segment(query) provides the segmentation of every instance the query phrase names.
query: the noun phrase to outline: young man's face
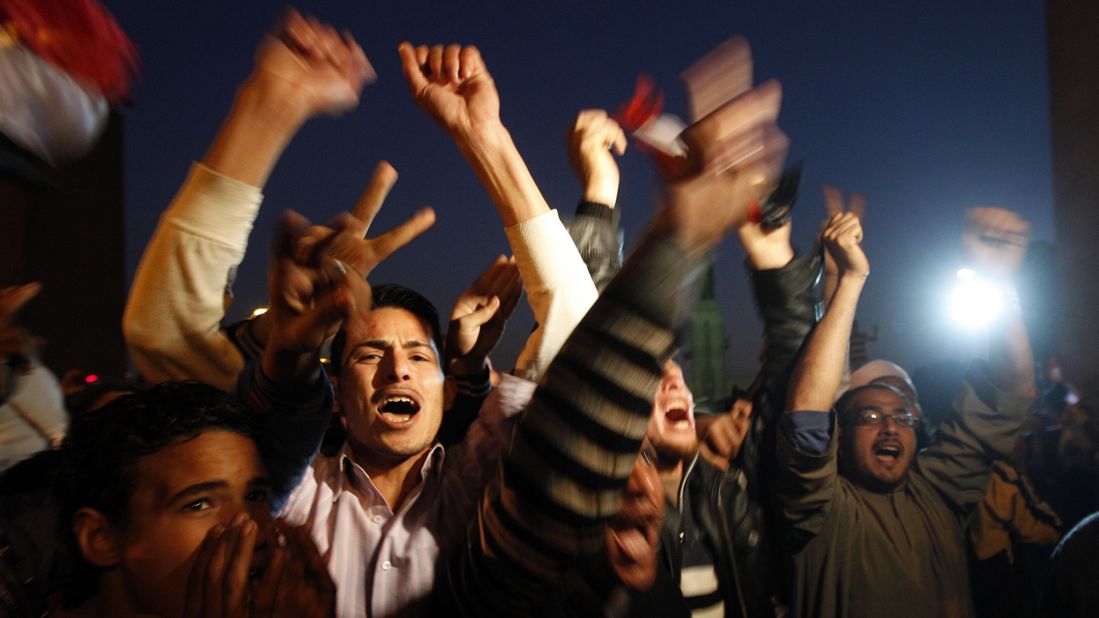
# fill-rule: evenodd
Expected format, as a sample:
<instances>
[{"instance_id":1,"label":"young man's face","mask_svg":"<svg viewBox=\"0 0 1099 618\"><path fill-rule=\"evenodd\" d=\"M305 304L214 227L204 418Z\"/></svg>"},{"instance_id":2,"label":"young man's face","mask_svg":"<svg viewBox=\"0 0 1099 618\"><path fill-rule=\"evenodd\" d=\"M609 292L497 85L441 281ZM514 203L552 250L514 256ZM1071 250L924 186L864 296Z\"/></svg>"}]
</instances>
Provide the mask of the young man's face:
<instances>
[{"instance_id":1,"label":"young man's face","mask_svg":"<svg viewBox=\"0 0 1099 618\"><path fill-rule=\"evenodd\" d=\"M119 530L120 568L130 596L140 610L163 616L175 616L182 612L191 568L200 545L211 528L220 523L227 523L239 513L246 512L259 526L253 568L259 570L266 566L271 528L268 481L253 440L235 432L214 429L141 458L138 463L136 484L130 501L129 520Z\"/></svg>"},{"instance_id":2,"label":"young man's face","mask_svg":"<svg viewBox=\"0 0 1099 618\"><path fill-rule=\"evenodd\" d=\"M447 408L453 395L446 382L441 368L440 353L433 340L431 328L409 311L393 307L383 307L351 318L345 324L347 342L337 383L339 403L346 420L348 434L356 454L368 464L380 467L397 465L422 454L433 444L441 423L443 411Z\"/></svg>"},{"instance_id":3,"label":"young man's face","mask_svg":"<svg viewBox=\"0 0 1099 618\"><path fill-rule=\"evenodd\" d=\"M881 423L869 424L848 424L860 411L869 408L876 409L886 417L906 414L910 408L905 399L895 392L884 388L867 388L854 396L840 416L843 426L841 436L842 451L841 456L844 466L844 475L857 484L878 491L886 491L894 489L904 480L916 451L916 436L914 428L891 418L885 418Z\"/></svg>"},{"instance_id":4,"label":"young man's face","mask_svg":"<svg viewBox=\"0 0 1099 618\"><path fill-rule=\"evenodd\" d=\"M693 397L685 382L681 368L675 362L669 361L664 365L663 380L654 398L652 414L646 436L661 457L665 459L690 457L697 449L697 439L695 422Z\"/></svg>"}]
</instances>

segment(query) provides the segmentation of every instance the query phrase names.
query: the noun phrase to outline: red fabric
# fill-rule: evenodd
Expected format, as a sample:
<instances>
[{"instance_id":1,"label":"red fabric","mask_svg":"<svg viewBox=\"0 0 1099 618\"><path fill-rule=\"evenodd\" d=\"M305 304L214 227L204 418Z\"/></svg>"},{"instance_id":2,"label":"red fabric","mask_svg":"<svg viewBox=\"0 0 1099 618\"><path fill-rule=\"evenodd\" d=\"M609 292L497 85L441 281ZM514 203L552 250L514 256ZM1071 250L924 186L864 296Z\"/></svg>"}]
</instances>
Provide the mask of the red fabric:
<instances>
[{"instance_id":1,"label":"red fabric","mask_svg":"<svg viewBox=\"0 0 1099 618\"><path fill-rule=\"evenodd\" d=\"M633 134L649 122L660 115L663 109L664 99L663 92L657 90L652 79L642 73L638 78L632 99L620 105L614 115L615 119L626 132ZM684 160L660 151L641 140L636 140L636 148L647 154L665 180L670 181L679 176L684 164Z\"/></svg>"},{"instance_id":2,"label":"red fabric","mask_svg":"<svg viewBox=\"0 0 1099 618\"><path fill-rule=\"evenodd\" d=\"M624 130L630 133L635 132L652 119L658 116L662 111L664 100L663 93L656 90L652 79L642 73L638 78L633 98L620 106L614 116Z\"/></svg>"},{"instance_id":3,"label":"red fabric","mask_svg":"<svg viewBox=\"0 0 1099 618\"><path fill-rule=\"evenodd\" d=\"M137 70L138 58L134 46L111 15L96 0L0 0L0 24L15 39L41 57L84 83L95 86L111 103L129 99L132 76Z\"/></svg>"}]
</instances>

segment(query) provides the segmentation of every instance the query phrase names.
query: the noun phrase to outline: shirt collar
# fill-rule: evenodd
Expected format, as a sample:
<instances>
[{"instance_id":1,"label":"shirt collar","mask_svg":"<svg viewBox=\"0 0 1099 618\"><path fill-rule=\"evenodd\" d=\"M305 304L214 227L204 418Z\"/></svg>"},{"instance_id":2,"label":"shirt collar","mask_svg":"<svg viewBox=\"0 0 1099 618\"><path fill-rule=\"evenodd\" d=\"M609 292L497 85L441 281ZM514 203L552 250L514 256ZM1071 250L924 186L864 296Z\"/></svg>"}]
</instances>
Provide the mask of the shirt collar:
<instances>
[{"instance_id":1,"label":"shirt collar","mask_svg":"<svg viewBox=\"0 0 1099 618\"><path fill-rule=\"evenodd\" d=\"M345 491L356 490L360 493L370 493L381 499L380 494L372 482L368 473L357 463L349 442L345 440L344 444L336 456L336 466L332 472L335 477L333 481L334 490L333 495L333 503ZM420 469L421 482L427 483L430 476L439 478L446 449L437 441L431 448Z\"/></svg>"}]
</instances>

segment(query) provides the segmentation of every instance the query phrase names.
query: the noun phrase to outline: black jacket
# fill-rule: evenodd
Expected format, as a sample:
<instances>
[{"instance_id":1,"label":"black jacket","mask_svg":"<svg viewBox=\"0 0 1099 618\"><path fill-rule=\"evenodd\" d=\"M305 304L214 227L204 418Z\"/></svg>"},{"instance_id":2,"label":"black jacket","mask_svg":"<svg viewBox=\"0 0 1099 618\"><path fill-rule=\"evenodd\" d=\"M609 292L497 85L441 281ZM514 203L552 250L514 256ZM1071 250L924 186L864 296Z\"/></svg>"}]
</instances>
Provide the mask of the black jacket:
<instances>
[{"instance_id":1,"label":"black jacket","mask_svg":"<svg viewBox=\"0 0 1099 618\"><path fill-rule=\"evenodd\" d=\"M690 500L701 530L710 546L724 599L727 616L770 616L785 596L776 584L782 581L780 551L772 542L777 519L773 514L772 489L767 481L774 478L774 445L778 419L784 410L787 387L793 367L802 346L821 314L818 290L822 263L819 251L795 259L782 268L749 272L759 312L764 321L765 355L753 397L753 411L749 430L741 449L728 471L722 472L699 457L689 466L681 483L681 501ZM665 517L662 553L673 582L679 580L682 554L676 546L680 539L692 533L678 517L676 509L669 509Z\"/></svg>"}]
</instances>

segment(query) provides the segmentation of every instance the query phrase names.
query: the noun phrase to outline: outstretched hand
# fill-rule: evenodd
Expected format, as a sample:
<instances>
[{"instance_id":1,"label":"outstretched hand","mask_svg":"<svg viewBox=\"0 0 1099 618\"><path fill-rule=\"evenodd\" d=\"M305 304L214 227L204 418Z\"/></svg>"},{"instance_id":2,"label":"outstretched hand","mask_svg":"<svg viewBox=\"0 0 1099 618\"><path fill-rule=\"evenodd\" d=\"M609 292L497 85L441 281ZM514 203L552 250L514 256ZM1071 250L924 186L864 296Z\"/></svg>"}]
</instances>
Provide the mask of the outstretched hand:
<instances>
[{"instance_id":1,"label":"outstretched hand","mask_svg":"<svg viewBox=\"0 0 1099 618\"><path fill-rule=\"evenodd\" d=\"M335 232L322 242L313 244L305 255L297 249L305 234L308 221L296 213L287 211L281 219L273 251L269 281L271 333L264 364L265 374L274 379L281 379L288 373L275 363L279 354L308 355L319 351L324 341L335 334L342 320L354 312L370 310L371 302L370 289L364 278L355 276L350 268L328 252L329 245L348 225L349 216L337 221Z\"/></svg>"},{"instance_id":2,"label":"outstretched hand","mask_svg":"<svg viewBox=\"0 0 1099 618\"><path fill-rule=\"evenodd\" d=\"M1030 224L1017 213L1004 209L989 207L979 207L966 210L966 229L962 237L962 244L980 272L993 276L1007 278L1012 276L1017 272L1025 257L1029 244Z\"/></svg>"},{"instance_id":3,"label":"outstretched hand","mask_svg":"<svg viewBox=\"0 0 1099 618\"><path fill-rule=\"evenodd\" d=\"M777 179L787 152L788 141L775 124L781 104L781 88L777 81L769 81L726 102L686 129L681 136L688 149L688 156L671 178L668 214L679 238L686 246L707 249L717 243L729 229L746 221L749 205L761 200ZM751 61L746 42L737 39L736 45L723 44L719 49L731 59L718 64L741 80L747 70L750 77Z\"/></svg>"},{"instance_id":4,"label":"outstretched hand","mask_svg":"<svg viewBox=\"0 0 1099 618\"><path fill-rule=\"evenodd\" d=\"M281 96L283 101L296 107L304 119L321 114L337 115L357 106L360 92L363 86L376 80L376 73L361 48L348 32L339 33L333 27L291 9L275 33L266 37L257 51L252 81L271 88Z\"/></svg>"},{"instance_id":5,"label":"outstretched hand","mask_svg":"<svg viewBox=\"0 0 1099 618\"><path fill-rule=\"evenodd\" d=\"M387 161L381 161L376 167L371 181L362 194L351 214L343 217L344 224L342 229L338 231L326 226L310 226L296 243L295 252L299 261L304 262L318 243L327 243L327 252L330 257L341 261L364 278L369 276L373 269L385 259L423 233L435 223L435 213L430 207L422 209L396 228L372 238L365 238L386 197L397 179L397 172Z\"/></svg>"},{"instance_id":6,"label":"outstretched hand","mask_svg":"<svg viewBox=\"0 0 1099 618\"><path fill-rule=\"evenodd\" d=\"M515 259L499 256L461 295L452 310L446 340L447 372L453 375L473 375L483 370L487 358L498 342L506 324L517 304L522 292L522 287Z\"/></svg>"},{"instance_id":7,"label":"outstretched hand","mask_svg":"<svg viewBox=\"0 0 1099 618\"><path fill-rule=\"evenodd\" d=\"M566 136L566 144L571 164L574 172L584 188L584 201L608 205L613 208L616 202L620 178L618 166L612 153L620 156L624 154L627 146L625 133L616 121L608 116L604 109L581 110Z\"/></svg>"},{"instance_id":8,"label":"outstretched hand","mask_svg":"<svg viewBox=\"0 0 1099 618\"><path fill-rule=\"evenodd\" d=\"M865 278L870 273L869 262L860 245L863 238L863 231L859 217L852 212L844 212L831 215L821 236L826 251L835 262L840 276L851 275Z\"/></svg>"},{"instance_id":9,"label":"outstretched hand","mask_svg":"<svg viewBox=\"0 0 1099 618\"><path fill-rule=\"evenodd\" d=\"M438 45L430 47L423 45L413 47L411 43L401 42L399 49L403 71L412 96L417 105L455 139L473 135L480 127L498 124L500 104L498 92L478 49L474 46Z\"/></svg>"}]
</instances>

